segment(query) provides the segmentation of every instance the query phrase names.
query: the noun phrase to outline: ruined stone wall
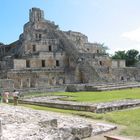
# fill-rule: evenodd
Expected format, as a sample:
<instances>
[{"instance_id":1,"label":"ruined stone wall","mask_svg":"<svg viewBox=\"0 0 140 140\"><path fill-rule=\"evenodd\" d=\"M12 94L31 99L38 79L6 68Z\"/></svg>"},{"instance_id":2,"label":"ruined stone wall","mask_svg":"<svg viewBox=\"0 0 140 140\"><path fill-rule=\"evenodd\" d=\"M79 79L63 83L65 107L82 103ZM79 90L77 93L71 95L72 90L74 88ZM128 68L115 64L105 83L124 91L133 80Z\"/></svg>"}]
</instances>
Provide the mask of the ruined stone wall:
<instances>
[{"instance_id":1,"label":"ruined stone wall","mask_svg":"<svg viewBox=\"0 0 140 140\"><path fill-rule=\"evenodd\" d=\"M112 60L112 68L125 68L126 67L125 60Z\"/></svg>"},{"instance_id":2,"label":"ruined stone wall","mask_svg":"<svg viewBox=\"0 0 140 140\"><path fill-rule=\"evenodd\" d=\"M128 67L126 68L113 68L112 71L112 79L115 81L140 81L140 69L138 68L132 67Z\"/></svg>"},{"instance_id":3,"label":"ruined stone wall","mask_svg":"<svg viewBox=\"0 0 140 140\"><path fill-rule=\"evenodd\" d=\"M92 43L88 42L88 37L83 34L78 32L68 31L69 32L64 32L70 41L71 40L73 42L80 53L93 53L97 54L95 53L99 54L104 53L104 51L102 47L101 48L101 44L97 43Z\"/></svg>"},{"instance_id":4,"label":"ruined stone wall","mask_svg":"<svg viewBox=\"0 0 140 140\"><path fill-rule=\"evenodd\" d=\"M26 67L26 61L23 59L14 59L14 69L22 69Z\"/></svg>"},{"instance_id":5,"label":"ruined stone wall","mask_svg":"<svg viewBox=\"0 0 140 140\"><path fill-rule=\"evenodd\" d=\"M30 70L24 70L20 71L16 70L8 72L8 77L9 79L13 79L14 80L15 88L20 88L18 89L27 88L32 88L45 87L59 85L63 85L65 82L65 76L64 71L58 69L55 71L50 70L46 70L44 71L40 69L41 70L36 71Z\"/></svg>"},{"instance_id":6,"label":"ruined stone wall","mask_svg":"<svg viewBox=\"0 0 140 140\"><path fill-rule=\"evenodd\" d=\"M53 69L58 68L64 68L65 66L65 53L55 53L55 54L52 52L40 52L38 57L34 57L33 59L33 57L24 59L14 59L14 69L33 68L55 68ZM27 60L29 64L29 66L27 66L27 65Z\"/></svg>"},{"instance_id":7,"label":"ruined stone wall","mask_svg":"<svg viewBox=\"0 0 140 140\"><path fill-rule=\"evenodd\" d=\"M44 11L39 9L40 8L32 8L31 10L30 8L29 16L30 14L29 19L31 22L37 22L45 20L44 19Z\"/></svg>"},{"instance_id":8,"label":"ruined stone wall","mask_svg":"<svg viewBox=\"0 0 140 140\"><path fill-rule=\"evenodd\" d=\"M25 53L33 53L41 51L46 51L51 52L59 50L58 49L58 42L60 42L56 39L42 39L38 41L28 41L24 42Z\"/></svg>"},{"instance_id":9,"label":"ruined stone wall","mask_svg":"<svg viewBox=\"0 0 140 140\"><path fill-rule=\"evenodd\" d=\"M85 43L83 49L85 52L93 53L97 54L95 53L99 54L103 53L103 51L101 47L97 44L93 43Z\"/></svg>"},{"instance_id":10,"label":"ruined stone wall","mask_svg":"<svg viewBox=\"0 0 140 140\"><path fill-rule=\"evenodd\" d=\"M73 41L75 43L77 44L75 45L81 45L85 43L88 43L88 39L87 36L86 36L83 34L79 32L69 31L67 32L65 32L65 33L68 38L69 39Z\"/></svg>"}]
</instances>

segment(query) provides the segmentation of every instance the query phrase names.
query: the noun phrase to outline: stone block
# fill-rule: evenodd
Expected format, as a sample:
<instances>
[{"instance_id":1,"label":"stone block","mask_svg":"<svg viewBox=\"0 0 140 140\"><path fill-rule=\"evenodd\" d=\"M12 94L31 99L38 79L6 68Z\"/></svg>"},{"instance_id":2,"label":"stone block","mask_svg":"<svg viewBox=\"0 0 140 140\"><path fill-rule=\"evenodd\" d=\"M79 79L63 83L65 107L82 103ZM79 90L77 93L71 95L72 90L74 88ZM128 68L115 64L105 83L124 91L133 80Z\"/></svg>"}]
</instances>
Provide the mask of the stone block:
<instances>
[{"instance_id":1,"label":"stone block","mask_svg":"<svg viewBox=\"0 0 140 140\"><path fill-rule=\"evenodd\" d=\"M90 137L92 133L92 127L89 123L89 125L84 125L76 126L71 128L71 132L75 137L76 138L82 139L85 138Z\"/></svg>"},{"instance_id":2,"label":"stone block","mask_svg":"<svg viewBox=\"0 0 140 140\"><path fill-rule=\"evenodd\" d=\"M53 119L51 120L43 120L39 122L39 125L42 127L57 127L57 119Z\"/></svg>"}]
</instances>

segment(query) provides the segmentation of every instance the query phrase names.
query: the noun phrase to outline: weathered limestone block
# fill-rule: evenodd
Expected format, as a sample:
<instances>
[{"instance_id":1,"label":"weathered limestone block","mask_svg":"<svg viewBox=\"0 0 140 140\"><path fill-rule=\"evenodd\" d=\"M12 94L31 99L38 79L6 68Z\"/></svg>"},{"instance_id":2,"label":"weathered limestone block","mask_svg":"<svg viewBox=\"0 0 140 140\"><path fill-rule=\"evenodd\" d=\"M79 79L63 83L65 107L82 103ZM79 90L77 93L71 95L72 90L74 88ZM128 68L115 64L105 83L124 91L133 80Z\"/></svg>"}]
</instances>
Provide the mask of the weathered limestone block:
<instances>
[{"instance_id":1,"label":"weathered limestone block","mask_svg":"<svg viewBox=\"0 0 140 140\"><path fill-rule=\"evenodd\" d=\"M66 89L67 92L77 92L77 89L75 85L68 85Z\"/></svg>"},{"instance_id":2,"label":"weathered limestone block","mask_svg":"<svg viewBox=\"0 0 140 140\"><path fill-rule=\"evenodd\" d=\"M83 124L85 125L82 124L80 125L68 127L70 126L66 126L59 129L60 133L61 132L63 139L64 140L81 140L81 139L90 137L92 134L92 130L93 130L91 125L89 124Z\"/></svg>"},{"instance_id":3,"label":"weathered limestone block","mask_svg":"<svg viewBox=\"0 0 140 140\"><path fill-rule=\"evenodd\" d=\"M71 133L77 138L81 139L86 138L91 136L92 132L92 127L89 123L89 125L84 125L76 126L71 128Z\"/></svg>"},{"instance_id":4,"label":"weathered limestone block","mask_svg":"<svg viewBox=\"0 0 140 140\"><path fill-rule=\"evenodd\" d=\"M57 119L53 119L51 120L43 120L39 122L39 125L42 127L57 127Z\"/></svg>"}]
</instances>

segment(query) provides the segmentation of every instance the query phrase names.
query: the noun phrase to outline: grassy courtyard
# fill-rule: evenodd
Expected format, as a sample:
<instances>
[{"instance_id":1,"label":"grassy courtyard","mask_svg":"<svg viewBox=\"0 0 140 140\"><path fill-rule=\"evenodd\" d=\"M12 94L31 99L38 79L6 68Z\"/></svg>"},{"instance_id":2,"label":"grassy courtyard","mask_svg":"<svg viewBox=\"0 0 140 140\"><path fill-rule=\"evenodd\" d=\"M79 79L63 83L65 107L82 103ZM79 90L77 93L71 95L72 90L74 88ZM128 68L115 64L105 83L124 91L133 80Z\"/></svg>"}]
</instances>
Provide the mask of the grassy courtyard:
<instances>
[{"instance_id":1,"label":"grassy courtyard","mask_svg":"<svg viewBox=\"0 0 140 140\"><path fill-rule=\"evenodd\" d=\"M126 110L115 112L108 113L104 114L97 114L89 112L78 111L68 110L59 109L43 107L31 105L23 105L25 106L33 109L49 111L58 112L68 114L72 114L81 116L93 119L101 120L121 125L126 126L120 133L123 135L134 136L140 137L140 108L134 109ZM68 96L68 98L64 98L64 100L70 100L80 102L105 102L118 100L127 99L140 99L140 88L135 88L137 89L116 90L114 91L96 92L77 92L73 93L69 92L63 92L51 93L51 95L58 95L62 96L63 95ZM32 93L34 94L30 94L27 96L44 96L48 94L49 93L38 94Z\"/></svg>"},{"instance_id":2,"label":"grassy courtyard","mask_svg":"<svg viewBox=\"0 0 140 140\"><path fill-rule=\"evenodd\" d=\"M112 91L96 92L74 92L76 93L71 92L67 92L61 93L63 92L53 93L55 95L62 95L71 96L67 99L72 100L79 102L105 102L118 100L127 99L140 99L140 88L135 88L137 89L133 89L117 90Z\"/></svg>"},{"instance_id":3,"label":"grassy courtyard","mask_svg":"<svg viewBox=\"0 0 140 140\"><path fill-rule=\"evenodd\" d=\"M30 97L41 96L51 95L54 96L52 95L68 96L68 98L64 98L63 100L70 100L78 102L106 102L118 100L129 99L140 99L140 88L135 88L131 89L117 90L112 91L96 92L62 92L46 93L41 93L43 94L35 93L31 93L26 95L26 97Z\"/></svg>"}]
</instances>

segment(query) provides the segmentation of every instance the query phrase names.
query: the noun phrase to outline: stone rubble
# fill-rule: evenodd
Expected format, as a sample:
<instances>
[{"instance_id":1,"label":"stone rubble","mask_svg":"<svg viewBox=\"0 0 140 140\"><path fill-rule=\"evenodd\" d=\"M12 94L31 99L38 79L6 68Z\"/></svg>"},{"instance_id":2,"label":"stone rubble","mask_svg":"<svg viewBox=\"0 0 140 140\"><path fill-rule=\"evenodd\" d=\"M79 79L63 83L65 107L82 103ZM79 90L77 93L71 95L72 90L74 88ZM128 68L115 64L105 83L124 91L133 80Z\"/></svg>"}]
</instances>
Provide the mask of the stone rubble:
<instances>
[{"instance_id":1,"label":"stone rubble","mask_svg":"<svg viewBox=\"0 0 140 140\"><path fill-rule=\"evenodd\" d=\"M39 111L25 108L25 107L16 106L12 106L1 104L0 107L0 115L2 119L2 130L3 128L2 135L2 140L74 140L78 140L86 138L91 136L97 134L114 129L116 129L116 126L96 123L92 120L79 117L71 115L65 115L57 113L43 111Z\"/></svg>"}]
</instances>

